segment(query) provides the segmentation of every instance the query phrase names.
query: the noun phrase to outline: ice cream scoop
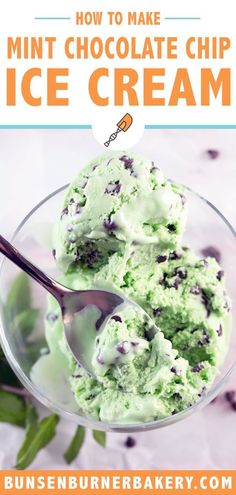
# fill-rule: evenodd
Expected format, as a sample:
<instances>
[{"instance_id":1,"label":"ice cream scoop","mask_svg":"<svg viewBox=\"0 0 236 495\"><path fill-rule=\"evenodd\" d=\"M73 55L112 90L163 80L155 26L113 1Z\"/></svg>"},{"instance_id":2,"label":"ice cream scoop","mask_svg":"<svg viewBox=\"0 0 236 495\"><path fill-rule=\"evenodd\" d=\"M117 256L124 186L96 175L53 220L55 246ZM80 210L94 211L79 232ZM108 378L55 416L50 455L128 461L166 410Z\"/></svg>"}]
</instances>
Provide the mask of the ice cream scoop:
<instances>
[{"instance_id":1,"label":"ice cream scoop","mask_svg":"<svg viewBox=\"0 0 236 495\"><path fill-rule=\"evenodd\" d=\"M62 285L44 273L27 259L10 243L0 235L0 252L4 255L54 296L60 305L64 327L64 332L67 343L72 353L79 365L83 367L90 375L96 377L92 361L93 350L97 336L100 335L118 308L130 306L135 306L142 314L145 321L155 330L155 326L151 319L143 309L131 301L121 295L109 291L93 289L89 290L72 290Z\"/></svg>"},{"instance_id":2,"label":"ice cream scoop","mask_svg":"<svg viewBox=\"0 0 236 495\"><path fill-rule=\"evenodd\" d=\"M46 371L52 367L57 370L56 380L63 391L64 377L59 378L61 369L68 370L67 374L74 399L85 414L109 423L131 423L151 421L169 416L188 408L206 394L216 377L228 351L231 328L230 300L225 292L225 279L222 269L215 259L211 257L203 259L186 247L159 256L157 245L135 245L131 250L127 246L124 257L116 253L111 255L107 264L95 270L75 269L68 274L61 275L60 282L73 289L86 290L93 286L116 292L122 291L126 297L140 305L151 316L152 328L145 322L139 307L125 306L120 307L107 323L101 334L98 333L93 350L89 345L91 360L97 380L92 379L85 370L77 366L66 343L60 309L55 299L49 295L48 305L45 321L45 334L49 352L48 356L41 356L32 369L32 381L39 386L48 388L48 376Z\"/></svg>"},{"instance_id":3,"label":"ice cream scoop","mask_svg":"<svg viewBox=\"0 0 236 495\"><path fill-rule=\"evenodd\" d=\"M65 273L79 266L83 268L95 269L105 264L113 253L117 252L123 255L126 245L156 245L161 255L167 251L174 250L180 242L185 226L187 206L183 188L165 179L161 171L152 161L130 152L111 151L103 154L93 160L82 169L72 182L68 189L62 205L58 214L58 218L54 229L53 244L57 264L61 272Z\"/></svg>"}]
</instances>

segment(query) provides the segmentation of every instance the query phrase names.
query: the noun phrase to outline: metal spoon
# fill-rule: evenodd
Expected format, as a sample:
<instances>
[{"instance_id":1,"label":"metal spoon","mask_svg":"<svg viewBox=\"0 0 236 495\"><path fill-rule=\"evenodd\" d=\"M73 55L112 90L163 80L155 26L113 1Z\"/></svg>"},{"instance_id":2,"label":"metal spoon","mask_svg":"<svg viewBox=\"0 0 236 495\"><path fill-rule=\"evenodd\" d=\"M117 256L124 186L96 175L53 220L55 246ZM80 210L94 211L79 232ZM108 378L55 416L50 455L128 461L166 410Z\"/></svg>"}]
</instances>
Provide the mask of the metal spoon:
<instances>
[{"instance_id":1,"label":"metal spoon","mask_svg":"<svg viewBox=\"0 0 236 495\"><path fill-rule=\"evenodd\" d=\"M95 377L91 362L92 356L92 345L99 332L103 330L107 322L118 308L125 303L139 308L151 323L151 331L155 330L155 325L147 313L134 303L121 295L107 291L94 289L88 290L74 290L67 288L48 276L23 256L16 248L0 235L0 252L42 286L55 297L59 304L61 309L65 336L70 349L76 360L89 374ZM87 332L85 334L85 327Z\"/></svg>"}]
</instances>

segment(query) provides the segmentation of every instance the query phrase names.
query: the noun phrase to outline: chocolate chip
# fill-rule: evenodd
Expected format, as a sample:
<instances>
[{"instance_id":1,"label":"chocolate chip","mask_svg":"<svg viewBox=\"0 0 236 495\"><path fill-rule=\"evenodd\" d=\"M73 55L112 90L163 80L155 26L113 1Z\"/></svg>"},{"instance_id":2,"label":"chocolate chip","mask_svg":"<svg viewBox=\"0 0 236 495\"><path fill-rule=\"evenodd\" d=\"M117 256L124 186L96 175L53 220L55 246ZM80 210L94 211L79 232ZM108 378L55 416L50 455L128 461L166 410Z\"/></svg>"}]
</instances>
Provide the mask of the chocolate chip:
<instances>
[{"instance_id":1,"label":"chocolate chip","mask_svg":"<svg viewBox=\"0 0 236 495\"><path fill-rule=\"evenodd\" d=\"M223 328L221 324L220 325L218 331L217 329L217 334L219 337L223 335Z\"/></svg>"},{"instance_id":2,"label":"chocolate chip","mask_svg":"<svg viewBox=\"0 0 236 495\"><path fill-rule=\"evenodd\" d=\"M116 223L110 219L106 219L105 221L104 219L103 225L104 227L107 231L112 233L113 231L117 230L118 227Z\"/></svg>"},{"instance_id":3,"label":"chocolate chip","mask_svg":"<svg viewBox=\"0 0 236 495\"><path fill-rule=\"evenodd\" d=\"M88 181L86 178L80 185L81 189L83 189L87 186L88 182Z\"/></svg>"},{"instance_id":4,"label":"chocolate chip","mask_svg":"<svg viewBox=\"0 0 236 495\"><path fill-rule=\"evenodd\" d=\"M203 331L203 335L201 339L201 340L198 341L198 343L200 346L204 346L209 344L210 343L210 339L205 330Z\"/></svg>"},{"instance_id":5,"label":"chocolate chip","mask_svg":"<svg viewBox=\"0 0 236 495\"><path fill-rule=\"evenodd\" d=\"M120 157L120 162L121 160L124 164L125 169L130 171L130 175L134 176L132 177L137 177L137 175L134 170L133 165L134 160L130 158L126 155L122 155L124 156Z\"/></svg>"},{"instance_id":6,"label":"chocolate chip","mask_svg":"<svg viewBox=\"0 0 236 495\"><path fill-rule=\"evenodd\" d=\"M167 280L163 278L159 283L161 284L159 285L164 285L165 289L174 288L177 290L179 285L179 280L177 280L175 279L173 283L170 284Z\"/></svg>"},{"instance_id":7,"label":"chocolate chip","mask_svg":"<svg viewBox=\"0 0 236 495\"><path fill-rule=\"evenodd\" d=\"M218 158L220 154L218 150L214 149L209 149L208 148L207 153L210 159L214 160Z\"/></svg>"},{"instance_id":8,"label":"chocolate chip","mask_svg":"<svg viewBox=\"0 0 236 495\"><path fill-rule=\"evenodd\" d=\"M187 277L187 272L186 268L182 267L177 267L174 272L174 275L176 275L181 279L186 279Z\"/></svg>"},{"instance_id":9,"label":"chocolate chip","mask_svg":"<svg viewBox=\"0 0 236 495\"><path fill-rule=\"evenodd\" d=\"M200 363L196 365L190 370L193 372L200 372L203 368L204 370L204 368L203 364Z\"/></svg>"},{"instance_id":10,"label":"chocolate chip","mask_svg":"<svg viewBox=\"0 0 236 495\"><path fill-rule=\"evenodd\" d=\"M225 297L224 302L223 308L227 310L229 312L231 308L230 307L229 302L227 298L228 297ZM224 294L225 296L225 293Z\"/></svg>"},{"instance_id":11,"label":"chocolate chip","mask_svg":"<svg viewBox=\"0 0 236 495\"><path fill-rule=\"evenodd\" d=\"M120 193L121 188L121 184L118 179L117 181L113 182L109 182L109 183L106 189L105 190L105 194L109 194L113 196Z\"/></svg>"},{"instance_id":12,"label":"chocolate chip","mask_svg":"<svg viewBox=\"0 0 236 495\"><path fill-rule=\"evenodd\" d=\"M132 169L133 167L133 159L129 158L127 155L123 155L120 159L120 161L122 161L124 163L125 169Z\"/></svg>"},{"instance_id":13,"label":"chocolate chip","mask_svg":"<svg viewBox=\"0 0 236 495\"><path fill-rule=\"evenodd\" d=\"M231 406L234 411L236 411L236 401L232 402Z\"/></svg>"},{"instance_id":14,"label":"chocolate chip","mask_svg":"<svg viewBox=\"0 0 236 495\"><path fill-rule=\"evenodd\" d=\"M97 362L102 365L105 364L105 363L101 355L101 350L99 350L99 352L96 358Z\"/></svg>"},{"instance_id":15,"label":"chocolate chip","mask_svg":"<svg viewBox=\"0 0 236 495\"><path fill-rule=\"evenodd\" d=\"M66 215L68 215L68 207L67 207L63 209L61 213L61 219Z\"/></svg>"},{"instance_id":16,"label":"chocolate chip","mask_svg":"<svg viewBox=\"0 0 236 495\"><path fill-rule=\"evenodd\" d=\"M159 284L162 285L164 285L166 288L167 279L168 275L165 271L163 274L163 277L160 281L159 279Z\"/></svg>"},{"instance_id":17,"label":"chocolate chip","mask_svg":"<svg viewBox=\"0 0 236 495\"><path fill-rule=\"evenodd\" d=\"M46 320L52 323L58 320L58 315L52 312L48 313L46 316Z\"/></svg>"},{"instance_id":18,"label":"chocolate chip","mask_svg":"<svg viewBox=\"0 0 236 495\"><path fill-rule=\"evenodd\" d=\"M187 277L187 270L183 269L179 270L178 269L177 275L182 279L186 279Z\"/></svg>"},{"instance_id":19,"label":"chocolate chip","mask_svg":"<svg viewBox=\"0 0 236 495\"><path fill-rule=\"evenodd\" d=\"M118 344L116 348L119 353L124 354L124 355L129 353L129 343L128 341L124 341L119 344ZM128 343L128 347L127 349L127 345Z\"/></svg>"},{"instance_id":20,"label":"chocolate chip","mask_svg":"<svg viewBox=\"0 0 236 495\"><path fill-rule=\"evenodd\" d=\"M182 398L181 394L179 393L174 393L172 397L173 397L174 400L181 400Z\"/></svg>"},{"instance_id":21,"label":"chocolate chip","mask_svg":"<svg viewBox=\"0 0 236 495\"><path fill-rule=\"evenodd\" d=\"M129 436L128 436L125 441L124 445L126 446L124 447L131 448L132 448L136 446L136 441L133 437Z\"/></svg>"},{"instance_id":22,"label":"chocolate chip","mask_svg":"<svg viewBox=\"0 0 236 495\"><path fill-rule=\"evenodd\" d=\"M156 261L159 263L162 263L166 261L167 260L167 256L163 255L160 255L156 257Z\"/></svg>"},{"instance_id":23,"label":"chocolate chip","mask_svg":"<svg viewBox=\"0 0 236 495\"><path fill-rule=\"evenodd\" d=\"M182 281L182 279L178 276L177 276L174 281L172 285L169 285L169 288L175 288L177 291L180 284Z\"/></svg>"},{"instance_id":24,"label":"chocolate chip","mask_svg":"<svg viewBox=\"0 0 236 495\"><path fill-rule=\"evenodd\" d=\"M228 390L225 394L225 398L231 405L235 400L236 392L233 390L229 391Z\"/></svg>"},{"instance_id":25,"label":"chocolate chip","mask_svg":"<svg viewBox=\"0 0 236 495\"><path fill-rule=\"evenodd\" d=\"M177 370L177 368L175 367L173 367L169 370L176 375L178 375Z\"/></svg>"},{"instance_id":26,"label":"chocolate chip","mask_svg":"<svg viewBox=\"0 0 236 495\"><path fill-rule=\"evenodd\" d=\"M182 205L184 207L186 203L187 199L186 200L185 194L184 196L181 192L179 195L181 199Z\"/></svg>"},{"instance_id":27,"label":"chocolate chip","mask_svg":"<svg viewBox=\"0 0 236 495\"><path fill-rule=\"evenodd\" d=\"M153 313L154 317L158 317L160 316L162 311L163 311L163 308L158 308L160 307L153 309Z\"/></svg>"},{"instance_id":28,"label":"chocolate chip","mask_svg":"<svg viewBox=\"0 0 236 495\"><path fill-rule=\"evenodd\" d=\"M224 271L223 270L219 270L221 271L218 271L216 276L217 280L221 281L224 275Z\"/></svg>"},{"instance_id":29,"label":"chocolate chip","mask_svg":"<svg viewBox=\"0 0 236 495\"><path fill-rule=\"evenodd\" d=\"M202 390L198 395L199 398L202 398L200 397L207 395L205 394L206 392L206 387L203 387Z\"/></svg>"},{"instance_id":30,"label":"chocolate chip","mask_svg":"<svg viewBox=\"0 0 236 495\"><path fill-rule=\"evenodd\" d=\"M206 336L201 340L201 343L204 347L204 345L208 345L210 343L210 339L208 335L204 335Z\"/></svg>"},{"instance_id":31,"label":"chocolate chip","mask_svg":"<svg viewBox=\"0 0 236 495\"><path fill-rule=\"evenodd\" d=\"M76 206L75 214L76 212L76 214L80 214L81 212L81 205L78 203Z\"/></svg>"},{"instance_id":32,"label":"chocolate chip","mask_svg":"<svg viewBox=\"0 0 236 495\"><path fill-rule=\"evenodd\" d=\"M75 203L74 197L73 199L72 197L69 201L69 205L71 205Z\"/></svg>"},{"instance_id":33,"label":"chocolate chip","mask_svg":"<svg viewBox=\"0 0 236 495\"><path fill-rule=\"evenodd\" d=\"M152 167L151 165L150 173L153 174L155 172L160 170L154 163L153 161L152 163Z\"/></svg>"},{"instance_id":34,"label":"chocolate chip","mask_svg":"<svg viewBox=\"0 0 236 495\"><path fill-rule=\"evenodd\" d=\"M201 254L202 253L204 257L210 257L215 258L218 263L220 263L221 259L221 255L220 250L213 246L207 246L207 247L201 250Z\"/></svg>"},{"instance_id":35,"label":"chocolate chip","mask_svg":"<svg viewBox=\"0 0 236 495\"><path fill-rule=\"evenodd\" d=\"M95 244L91 242L87 242L83 247L81 253L79 249L77 249L75 261L84 265L90 268L92 268L101 258L101 253L96 249Z\"/></svg>"},{"instance_id":36,"label":"chocolate chip","mask_svg":"<svg viewBox=\"0 0 236 495\"><path fill-rule=\"evenodd\" d=\"M176 226L173 224L169 224L168 223L167 228L170 232L176 232Z\"/></svg>"},{"instance_id":37,"label":"chocolate chip","mask_svg":"<svg viewBox=\"0 0 236 495\"><path fill-rule=\"evenodd\" d=\"M144 334L145 339L149 342L151 342L154 338L157 333L157 329L154 325L149 328L146 328Z\"/></svg>"},{"instance_id":38,"label":"chocolate chip","mask_svg":"<svg viewBox=\"0 0 236 495\"><path fill-rule=\"evenodd\" d=\"M123 323L122 322L122 320L120 316L119 315L115 315L110 318L114 320L117 322Z\"/></svg>"},{"instance_id":39,"label":"chocolate chip","mask_svg":"<svg viewBox=\"0 0 236 495\"><path fill-rule=\"evenodd\" d=\"M182 279L178 274L172 283L168 280L168 274L166 273L163 274L163 278L160 282L159 280L160 285L164 285L165 288L174 288L177 290L180 284L181 284L184 277L182 275ZM175 271L174 271L173 275L177 272ZM185 274L180 274L183 275Z\"/></svg>"},{"instance_id":40,"label":"chocolate chip","mask_svg":"<svg viewBox=\"0 0 236 495\"><path fill-rule=\"evenodd\" d=\"M206 292L202 290L202 295L201 300L202 298L202 303L203 303L206 309L207 313L207 319L210 316L211 312L210 297Z\"/></svg>"},{"instance_id":41,"label":"chocolate chip","mask_svg":"<svg viewBox=\"0 0 236 495\"><path fill-rule=\"evenodd\" d=\"M169 260L178 260L182 258L182 255L179 253L175 251L174 251L172 252L171 252L169 256Z\"/></svg>"},{"instance_id":42,"label":"chocolate chip","mask_svg":"<svg viewBox=\"0 0 236 495\"><path fill-rule=\"evenodd\" d=\"M52 250L52 254L55 260L56 257L56 249L54 249Z\"/></svg>"}]
</instances>

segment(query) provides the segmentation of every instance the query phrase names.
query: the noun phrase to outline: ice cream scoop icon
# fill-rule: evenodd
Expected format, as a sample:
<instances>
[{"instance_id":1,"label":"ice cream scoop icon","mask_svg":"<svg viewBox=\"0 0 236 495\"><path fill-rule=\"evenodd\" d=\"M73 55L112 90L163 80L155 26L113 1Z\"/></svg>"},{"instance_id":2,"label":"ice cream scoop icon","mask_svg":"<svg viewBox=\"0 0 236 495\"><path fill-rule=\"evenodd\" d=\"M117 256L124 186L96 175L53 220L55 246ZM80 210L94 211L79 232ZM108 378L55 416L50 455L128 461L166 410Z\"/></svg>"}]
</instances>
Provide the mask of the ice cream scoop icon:
<instances>
[{"instance_id":1,"label":"ice cream scoop icon","mask_svg":"<svg viewBox=\"0 0 236 495\"><path fill-rule=\"evenodd\" d=\"M109 140L104 143L105 147L109 147L110 143L116 139L118 135L121 131L126 132L131 126L133 122L133 120L132 116L128 113L126 113L123 117L117 124L117 130L113 133L110 135Z\"/></svg>"}]
</instances>

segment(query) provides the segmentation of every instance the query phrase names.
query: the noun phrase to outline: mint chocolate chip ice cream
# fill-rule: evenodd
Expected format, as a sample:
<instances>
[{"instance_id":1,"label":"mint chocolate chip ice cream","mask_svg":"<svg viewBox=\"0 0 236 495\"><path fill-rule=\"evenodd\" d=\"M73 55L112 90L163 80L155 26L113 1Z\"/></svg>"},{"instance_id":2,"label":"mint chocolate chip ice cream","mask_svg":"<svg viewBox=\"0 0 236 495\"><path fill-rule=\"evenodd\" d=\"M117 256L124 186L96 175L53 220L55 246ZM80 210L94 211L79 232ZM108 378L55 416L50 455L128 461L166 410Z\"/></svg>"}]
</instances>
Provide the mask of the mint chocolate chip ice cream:
<instances>
[{"instance_id":1,"label":"mint chocolate chip ice cream","mask_svg":"<svg viewBox=\"0 0 236 495\"><path fill-rule=\"evenodd\" d=\"M121 306L103 329L95 334L88 351L96 379L91 377L74 359L66 343L59 307L56 301L50 296L46 321L46 337L51 354L41 358L32 371L32 378L39 383L44 369L55 361L57 369L61 360L63 368L62 382L66 383L80 411L98 420L110 423L130 424L157 420L180 412L197 402L210 388L227 353L230 331L230 303L225 291L224 274L218 262L212 257L201 259L190 249L181 245L186 213L186 201L181 188L167 181L153 164L135 155L111 152L90 163L69 188L56 228L55 241L56 260L62 271L61 283L74 289L100 288L122 293L138 306ZM114 225L108 230L106 221ZM144 309L151 319L139 308Z\"/></svg>"},{"instance_id":2,"label":"mint chocolate chip ice cream","mask_svg":"<svg viewBox=\"0 0 236 495\"><path fill-rule=\"evenodd\" d=\"M102 155L88 164L78 175L69 188L56 226L54 240L56 260L59 266L64 272L74 268L73 264L79 264L84 267L102 266L114 252L123 252L127 243L150 244L156 244L160 252L174 248L180 240L185 223L186 211L185 198L180 187L166 180L160 170L152 162L132 153L128 155L121 152L110 152Z\"/></svg>"}]
</instances>

